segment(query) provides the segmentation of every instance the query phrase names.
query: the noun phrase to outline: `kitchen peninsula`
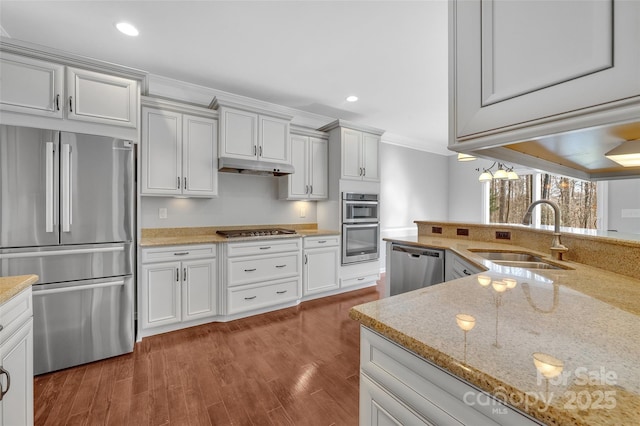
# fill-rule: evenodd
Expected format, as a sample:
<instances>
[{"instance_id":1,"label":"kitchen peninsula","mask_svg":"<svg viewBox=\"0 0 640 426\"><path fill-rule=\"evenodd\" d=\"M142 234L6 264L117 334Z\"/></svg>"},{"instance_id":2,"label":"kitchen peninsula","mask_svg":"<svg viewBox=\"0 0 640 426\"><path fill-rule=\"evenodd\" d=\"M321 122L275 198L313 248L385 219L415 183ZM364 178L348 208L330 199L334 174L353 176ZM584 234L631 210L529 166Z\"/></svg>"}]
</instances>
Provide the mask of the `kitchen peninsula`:
<instances>
[{"instance_id":1,"label":"kitchen peninsula","mask_svg":"<svg viewBox=\"0 0 640 426\"><path fill-rule=\"evenodd\" d=\"M576 424L583 425L636 424L640 414L640 367L637 362L640 345L640 283L637 263L628 261L640 253L640 242L592 236L563 235L569 261L555 262L562 269L530 269L502 266L480 256L478 251L525 252L549 259L548 247L552 233L515 226L477 225L454 223L418 222L418 236L392 238L386 241L452 251L485 272L354 307L349 315L361 323L361 418L386 416L398 419L409 418L425 423L429 421L469 424L469 416L474 419L472 424L537 424ZM511 241L495 240L495 231L511 232ZM602 262L608 262L607 269L601 267Z\"/></svg>"}]
</instances>

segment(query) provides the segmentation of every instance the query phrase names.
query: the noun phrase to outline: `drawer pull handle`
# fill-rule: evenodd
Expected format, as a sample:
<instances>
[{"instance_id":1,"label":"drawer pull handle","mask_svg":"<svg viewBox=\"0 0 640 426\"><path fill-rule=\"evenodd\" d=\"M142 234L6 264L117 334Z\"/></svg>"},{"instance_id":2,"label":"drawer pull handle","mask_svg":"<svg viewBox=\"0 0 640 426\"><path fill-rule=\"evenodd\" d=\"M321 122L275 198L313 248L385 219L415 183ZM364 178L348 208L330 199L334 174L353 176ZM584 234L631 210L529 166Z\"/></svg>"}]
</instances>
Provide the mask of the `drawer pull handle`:
<instances>
[{"instance_id":1,"label":"drawer pull handle","mask_svg":"<svg viewBox=\"0 0 640 426\"><path fill-rule=\"evenodd\" d=\"M251 268L253 269L244 269L245 272L251 272L256 271L256 268Z\"/></svg>"},{"instance_id":2,"label":"drawer pull handle","mask_svg":"<svg viewBox=\"0 0 640 426\"><path fill-rule=\"evenodd\" d=\"M258 296L252 296L250 297L246 297L243 299L248 300L252 300L256 298Z\"/></svg>"},{"instance_id":3,"label":"drawer pull handle","mask_svg":"<svg viewBox=\"0 0 640 426\"><path fill-rule=\"evenodd\" d=\"M175 252L174 255L176 256L180 256L187 255L190 253L188 252Z\"/></svg>"},{"instance_id":4,"label":"drawer pull handle","mask_svg":"<svg viewBox=\"0 0 640 426\"><path fill-rule=\"evenodd\" d=\"M271 249L271 246L267 246L263 247L260 247L260 250L266 250Z\"/></svg>"},{"instance_id":5,"label":"drawer pull handle","mask_svg":"<svg viewBox=\"0 0 640 426\"><path fill-rule=\"evenodd\" d=\"M275 293L279 294L283 294L287 292L287 290L281 290L283 291L278 291Z\"/></svg>"},{"instance_id":6,"label":"drawer pull handle","mask_svg":"<svg viewBox=\"0 0 640 426\"><path fill-rule=\"evenodd\" d=\"M318 244L323 244L327 242L326 240L322 240L318 241Z\"/></svg>"},{"instance_id":7,"label":"drawer pull handle","mask_svg":"<svg viewBox=\"0 0 640 426\"><path fill-rule=\"evenodd\" d=\"M365 277L362 277L357 279L359 281L361 281L365 279Z\"/></svg>"},{"instance_id":8,"label":"drawer pull handle","mask_svg":"<svg viewBox=\"0 0 640 426\"><path fill-rule=\"evenodd\" d=\"M0 326L0 331L2 331L4 327L1 325Z\"/></svg>"},{"instance_id":9,"label":"drawer pull handle","mask_svg":"<svg viewBox=\"0 0 640 426\"><path fill-rule=\"evenodd\" d=\"M466 269L464 269L463 272L464 274L470 276L468 275L473 275Z\"/></svg>"},{"instance_id":10,"label":"drawer pull handle","mask_svg":"<svg viewBox=\"0 0 640 426\"><path fill-rule=\"evenodd\" d=\"M276 268L283 268L287 266L286 264L282 265L275 265Z\"/></svg>"},{"instance_id":11,"label":"drawer pull handle","mask_svg":"<svg viewBox=\"0 0 640 426\"><path fill-rule=\"evenodd\" d=\"M11 381L10 379L10 375L8 371L1 367L0 368L0 375L4 374L7 378L7 386L6 390L4 390L0 389L0 402L3 398L8 392L10 388Z\"/></svg>"}]
</instances>

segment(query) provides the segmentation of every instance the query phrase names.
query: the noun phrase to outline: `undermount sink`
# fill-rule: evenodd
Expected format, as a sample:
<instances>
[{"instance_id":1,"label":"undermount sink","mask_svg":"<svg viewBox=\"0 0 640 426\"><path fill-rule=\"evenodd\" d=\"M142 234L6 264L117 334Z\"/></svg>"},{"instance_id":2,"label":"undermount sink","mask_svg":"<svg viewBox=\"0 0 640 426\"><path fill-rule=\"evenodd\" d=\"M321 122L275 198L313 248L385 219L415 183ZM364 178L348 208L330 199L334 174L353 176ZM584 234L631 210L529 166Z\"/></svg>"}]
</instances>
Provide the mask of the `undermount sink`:
<instances>
[{"instance_id":1,"label":"undermount sink","mask_svg":"<svg viewBox=\"0 0 640 426\"><path fill-rule=\"evenodd\" d=\"M539 256L524 252L508 252L502 251L474 250L470 250L477 255L486 259L497 265L517 268L536 269L553 269L560 270L571 268L550 263Z\"/></svg>"}]
</instances>

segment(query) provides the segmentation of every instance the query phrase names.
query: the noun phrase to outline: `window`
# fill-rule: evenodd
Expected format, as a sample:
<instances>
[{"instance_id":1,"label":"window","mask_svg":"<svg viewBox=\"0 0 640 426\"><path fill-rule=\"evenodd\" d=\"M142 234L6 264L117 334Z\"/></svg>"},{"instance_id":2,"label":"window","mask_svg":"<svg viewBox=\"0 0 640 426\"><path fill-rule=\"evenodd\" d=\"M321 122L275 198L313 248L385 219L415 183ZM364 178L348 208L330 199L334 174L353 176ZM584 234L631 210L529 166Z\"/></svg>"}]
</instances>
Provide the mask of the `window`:
<instances>
[{"instance_id":1,"label":"window","mask_svg":"<svg viewBox=\"0 0 640 426\"><path fill-rule=\"evenodd\" d=\"M589 229L596 229L598 213L597 183L543 173L536 174L521 174L519 180L492 180L488 186L488 223L521 223L525 213L532 201L543 199L548 199L555 202L560 206L562 227L567 227ZM534 224L554 226L554 218L552 209L543 207L534 212Z\"/></svg>"}]
</instances>

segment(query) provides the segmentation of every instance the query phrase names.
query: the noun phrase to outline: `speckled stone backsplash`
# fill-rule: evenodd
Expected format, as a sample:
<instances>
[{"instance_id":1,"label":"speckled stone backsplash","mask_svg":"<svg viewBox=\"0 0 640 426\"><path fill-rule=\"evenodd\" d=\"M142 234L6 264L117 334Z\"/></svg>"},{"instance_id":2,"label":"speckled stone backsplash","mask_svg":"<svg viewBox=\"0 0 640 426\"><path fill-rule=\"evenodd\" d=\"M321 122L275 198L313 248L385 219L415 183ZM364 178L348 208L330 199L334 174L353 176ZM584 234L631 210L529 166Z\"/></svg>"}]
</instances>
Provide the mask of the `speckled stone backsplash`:
<instances>
[{"instance_id":1,"label":"speckled stone backsplash","mask_svg":"<svg viewBox=\"0 0 640 426\"><path fill-rule=\"evenodd\" d=\"M564 259L588 265L634 278L640 278L640 265L638 261L640 257L640 242L624 240L615 238L563 233L561 242L570 249L564 255ZM553 231L531 229L515 225L498 225L445 222L415 221L418 227L418 235L431 236L440 236L444 238L448 238L511 244L520 246L545 253L550 253L550 249ZM496 239L496 232L510 232L510 239ZM441 228L442 233L433 233L433 227ZM463 235L467 229L469 235Z\"/></svg>"}]
</instances>

